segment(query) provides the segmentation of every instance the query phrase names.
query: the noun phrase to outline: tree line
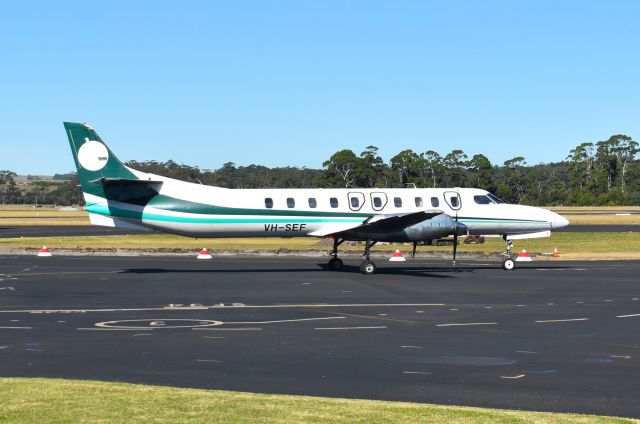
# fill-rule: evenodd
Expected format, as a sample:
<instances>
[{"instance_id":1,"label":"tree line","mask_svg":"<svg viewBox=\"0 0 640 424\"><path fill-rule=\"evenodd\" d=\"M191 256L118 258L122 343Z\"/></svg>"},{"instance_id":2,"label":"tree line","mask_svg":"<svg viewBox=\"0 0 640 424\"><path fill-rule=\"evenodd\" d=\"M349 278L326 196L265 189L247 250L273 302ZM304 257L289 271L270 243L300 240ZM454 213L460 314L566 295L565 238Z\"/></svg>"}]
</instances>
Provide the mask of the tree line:
<instances>
[{"instance_id":1,"label":"tree line","mask_svg":"<svg viewBox=\"0 0 640 424\"><path fill-rule=\"evenodd\" d=\"M459 148L445 154L431 150L416 152L409 149L401 151L386 162L379 156L377 147L369 146L359 155L349 149L339 150L323 163L323 169L288 167L271 168L258 165L238 166L230 161L214 171L168 161L128 161L126 165L139 170L191 182L230 188L308 188L312 187L337 188L445 187L474 187L488 190L508 202L535 205L575 205L580 206L603 205L640 205L640 175L639 146L631 137L619 134L602 141L582 143L571 150L563 162L529 165L524 157L518 156L505 161L501 164L492 164L484 154L476 154L470 157ZM3 203L17 203L82 204L82 197L76 176L62 183L35 182L28 188L18 188L14 180L15 174L9 171L0 171L0 197Z\"/></svg>"}]
</instances>

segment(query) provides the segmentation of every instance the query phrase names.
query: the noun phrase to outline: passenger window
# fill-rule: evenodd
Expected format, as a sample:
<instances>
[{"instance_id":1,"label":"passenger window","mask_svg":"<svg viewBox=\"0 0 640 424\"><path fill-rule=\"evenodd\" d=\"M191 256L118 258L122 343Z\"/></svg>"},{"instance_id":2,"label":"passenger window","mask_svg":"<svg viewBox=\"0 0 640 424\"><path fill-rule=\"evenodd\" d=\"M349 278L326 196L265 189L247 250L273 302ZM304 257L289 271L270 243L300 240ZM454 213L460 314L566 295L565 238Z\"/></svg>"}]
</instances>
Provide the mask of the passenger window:
<instances>
[{"instance_id":1,"label":"passenger window","mask_svg":"<svg viewBox=\"0 0 640 424\"><path fill-rule=\"evenodd\" d=\"M439 207L439 199L436 197L431 197L431 203L432 207Z\"/></svg>"},{"instance_id":2,"label":"passenger window","mask_svg":"<svg viewBox=\"0 0 640 424\"><path fill-rule=\"evenodd\" d=\"M451 196L450 198L451 202L451 206L454 208L457 208L459 206L458 197L456 196Z\"/></svg>"},{"instance_id":3,"label":"passenger window","mask_svg":"<svg viewBox=\"0 0 640 424\"><path fill-rule=\"evenodd\" d=\"M358 198L354 196L355 197L351 197L350 200L352 208L358 208L359 206L359 200Z\"/></svg>"},{"instance_id":4,"label":"passenger window","mask_svg":"<svg viewBox=\"0 0 640 424\"><path fill-rule=\"evenodd\" d=\"M399 197L395 197L394 199L394 203L395 207L399 207L398 208L402 207L402 199Z\"/></svg>"},{"instance_id":5,"label":"passenger window","mask_svg":"<svg viewBox=\"0 0 640 424\"><path fill-rule=\"evenodd\" d=\"M269 208L273 208L273 202L272 198L265 198L265 207L271 209Z\"/></svg>"},{"instance_id":6,"label":"passenger window","mask_svg":"<svg viewBox=\"0 0 640 424\"><path fill-rule=\"evenodd\" d=\"M333 208L337 208L338 206L338 200L339 199L331 197L333 198L330 198L330 206Z\"/></svg>"},{"instance_id":7,"label":"passenger window","mask_svg":"<svg viewBox=\"0 0 640 424\"><path fill-rule=\"evenodd\" d=\"M292 198L287 198L287 207L290 208L294 208L295 206L295 200Z\"/></svg>"},{"instance_id":8,"label":"passenger window","mask_svg":"<svg viewBox=\"0 0 640 424\"><path fill-rule=\"evenodd\" d=\"M415 203L416 207L422 207L423 205L423 201L421 197L415 197Z\"/></svg>"},{"instance_id":9,"label":"passenger window","mask_svg":"<svg viewBox=\"0 0 640 424\"><path fill-rule=\"evenodd\" d=\"M309 198L308 201L309 207L312 208L316 208L317 206L317 202L315 198Z\"/></svg>"},{"instance_id":10,"label":"passenger window","mask_svg":"<svg viewBox=\"0 0 640 424\"><path fill-rule=\"evenodd\" d=\"M381 208L382 206L382 199L379 197L374 197L373 200L373 206L376 208Z\"/></svg>"}]
</instances>

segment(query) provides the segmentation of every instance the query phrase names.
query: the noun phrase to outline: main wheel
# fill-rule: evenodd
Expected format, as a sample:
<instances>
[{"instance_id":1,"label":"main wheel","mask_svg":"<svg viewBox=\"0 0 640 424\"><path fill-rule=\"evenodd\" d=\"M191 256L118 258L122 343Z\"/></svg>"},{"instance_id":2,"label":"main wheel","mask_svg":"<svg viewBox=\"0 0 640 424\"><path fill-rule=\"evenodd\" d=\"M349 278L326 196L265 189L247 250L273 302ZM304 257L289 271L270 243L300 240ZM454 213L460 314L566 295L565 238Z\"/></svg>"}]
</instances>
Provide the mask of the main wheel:
<instances>
[{"instance_id":1,"label":"main wheel","mask_svg":"<svg viewBox=\"0 0 640 424\"><path fill-rule=\"evenodd\" d=\"M376 266L373 261L366 260L361 263L360 270L362 274L369 275L374 274L376 271Z\"/></svg>"},{"instance_id":2,"label":"main wheel","mask_svg":"<svg viewBox=\"0 0 640 424\"><path fill-rule=\"evenodd\" d=\"M341 259L337 258L333 257L335 258L331 258L328 264L330 270L335 271L341 270L343 266L343 262Z\"/></svg>"},{"instance_id":3,"label":"main wheel","mask_svg":"<svg viewBox=\"0 0 640 424\"><path fill-rule=\"evenodd\" d=\"M509 258L508 258L504 260L502 266L504 270L513 270L515 267L515 263L513 259Z\"/></svg>"}]
</instances>

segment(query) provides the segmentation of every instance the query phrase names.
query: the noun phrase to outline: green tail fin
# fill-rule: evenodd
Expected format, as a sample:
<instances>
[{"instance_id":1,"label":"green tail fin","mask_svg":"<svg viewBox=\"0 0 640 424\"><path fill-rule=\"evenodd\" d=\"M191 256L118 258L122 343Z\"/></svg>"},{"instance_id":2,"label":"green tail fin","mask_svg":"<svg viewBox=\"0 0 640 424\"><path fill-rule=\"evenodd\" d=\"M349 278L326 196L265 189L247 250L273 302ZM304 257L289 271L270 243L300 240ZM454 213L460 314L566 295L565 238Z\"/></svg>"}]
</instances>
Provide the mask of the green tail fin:
<instances>
[{"instance_id":1,"label":"green tail fin","mask_svg":"<svg viewBox=\"0 0 640 424\"><path fill-rule=\"evenodd\" d=\"M102 178L111 178L138 179L111 151L104 143L95 131L85 123L73 123L65 122L64 125L69 141L81 185L84 193L106 198L103 185L99 180Z\"/></svg>"}]
</instances>

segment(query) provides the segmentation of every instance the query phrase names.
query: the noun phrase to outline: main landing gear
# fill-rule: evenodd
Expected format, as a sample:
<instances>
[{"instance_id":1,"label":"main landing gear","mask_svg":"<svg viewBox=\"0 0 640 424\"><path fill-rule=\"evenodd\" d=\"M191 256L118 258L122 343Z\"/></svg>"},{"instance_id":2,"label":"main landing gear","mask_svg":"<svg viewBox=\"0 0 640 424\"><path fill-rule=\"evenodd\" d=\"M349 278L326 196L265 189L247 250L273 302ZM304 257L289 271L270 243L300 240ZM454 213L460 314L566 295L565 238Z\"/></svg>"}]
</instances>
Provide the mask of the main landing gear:
<instances>
[{"instance_id":1,"label":"main landing gear","mask_svg":"<svg viewBox=\"0 0 640 424\"><path fill-rule=\"evenodd\" d=\"M338 271L342 269L343 265L343 261L338 258L338 246L346 240L341 240L337 238L333 238L333 249L330 255L332 257L329 261L328 265L330 270L334 271Z\"/></svg>"},{"instance_id":2,"label":"main landing gear","mask_svg":"<svg viewBox=\"0 0 640 424\"><path fill-rule=\"evenodd\" d=\"M376 273L376 266L374 262L370 260L370 250L378 241L367 240L365 246L364 259L360 266L360 272L366 275L370 275ZM333 239L333 249L330 254L331 258L328 263L329 270L338 271L343 268L343 261L338 258L338 246L342 244L345 240L336 238Z\"/></svg>"},{"instance_id":3,"label":"main landing gear","mask_svg":"<svg viewBox=\"0 0 640 424\"><path fill-rule=\"evenodd\" d=\"M511 251L513 247L513 241L503 236L506 244L506 250L502 254L503 258L502 267L505 270L509 271L515 269L515 262L512 256Z\"/></svg>"},{"instance_id":4,"label":"main landing gear","mask_svg":"<svg viewBox=\"0 0 640 424\"><path fill-rule=\"evenodd\" d=\"M370 260L370 249L378 242L370 240L366 240L365 247L364 259L360 266L360 271L362 274L369 275L374 274L376 270L376 266L374 262Z\"/></svg>"}]
</instances>

